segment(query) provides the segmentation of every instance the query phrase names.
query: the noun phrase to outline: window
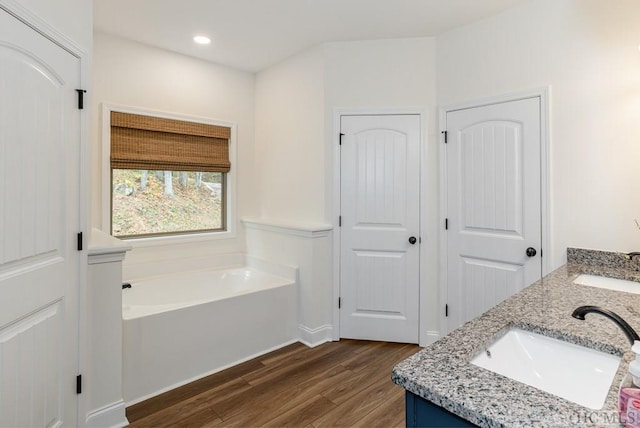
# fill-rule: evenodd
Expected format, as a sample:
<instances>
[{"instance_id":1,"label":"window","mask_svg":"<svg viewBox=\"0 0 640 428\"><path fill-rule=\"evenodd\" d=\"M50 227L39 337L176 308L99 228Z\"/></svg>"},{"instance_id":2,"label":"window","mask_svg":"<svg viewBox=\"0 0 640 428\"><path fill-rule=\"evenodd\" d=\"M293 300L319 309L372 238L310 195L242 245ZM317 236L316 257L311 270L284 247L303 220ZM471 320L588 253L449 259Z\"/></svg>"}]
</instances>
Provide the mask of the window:
<instances>
[{"instance_id":1,"label":"window","mask_svg":"<svg viewBox=\"0 0 640 428\"><path fill-rule=\"evenodd\" d=\"M111 111L111 154L110 158L111 180L111 234L123 238L143 237L159 235L226 231L227 174L230 170L229 150L230 128L214 125Z\"/></svg>"}]
</instances>

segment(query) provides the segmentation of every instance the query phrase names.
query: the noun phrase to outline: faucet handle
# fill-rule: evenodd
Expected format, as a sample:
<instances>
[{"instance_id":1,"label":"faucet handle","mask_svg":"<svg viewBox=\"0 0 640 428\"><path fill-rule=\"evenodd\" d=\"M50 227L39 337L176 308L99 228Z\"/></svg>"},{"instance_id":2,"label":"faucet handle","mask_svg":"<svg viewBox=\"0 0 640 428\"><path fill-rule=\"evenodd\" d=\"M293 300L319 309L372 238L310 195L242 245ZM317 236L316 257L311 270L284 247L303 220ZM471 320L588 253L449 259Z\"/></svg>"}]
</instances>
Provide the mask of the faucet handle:
<instances>
[{"instance_id":1,"label":"faucet handle","mask_svg":"<svg viewBox=\"0 0 640 428\"><path fill-rule=\"evenodd\" d=\"M640 252L630 252L625 254L625 258L629 259L633 259L635 257L640 255Z\"/></svg>"}]
</instances>

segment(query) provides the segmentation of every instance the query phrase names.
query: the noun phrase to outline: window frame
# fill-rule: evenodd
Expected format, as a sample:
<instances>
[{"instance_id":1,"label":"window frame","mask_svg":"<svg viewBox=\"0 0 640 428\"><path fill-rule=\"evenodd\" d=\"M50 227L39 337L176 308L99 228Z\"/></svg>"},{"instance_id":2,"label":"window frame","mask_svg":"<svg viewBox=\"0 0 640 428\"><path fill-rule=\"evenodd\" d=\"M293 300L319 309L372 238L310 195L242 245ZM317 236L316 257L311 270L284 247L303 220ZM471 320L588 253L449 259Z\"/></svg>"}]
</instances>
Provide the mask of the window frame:
<instances>
[{"instance_id":1,"label":"window frame","mask_svg":"<svg viewBox=\"0 0 640 428\"><path fill-rule=\"evenodd\" d=\"M231 129L231 136L229 140L229 159L231 163L231 170L225 174L222 191L226 198L226 210L222 213L227 230L192 231L158 235L149 235L125 237L119 238L124 240L136 247L141 247L210 240L229 239L236 237L236 226L237 222L236 211L237 144L236 139L237 124L230 122L199 117L113 104L102 103L102 161L102 184L101 189L102 193L101 226L103 231L107 233L111 232L112 179L110 162L111 136L111 111L119 112L202 123L227 127Z\"/></svg>"}]
</instances>

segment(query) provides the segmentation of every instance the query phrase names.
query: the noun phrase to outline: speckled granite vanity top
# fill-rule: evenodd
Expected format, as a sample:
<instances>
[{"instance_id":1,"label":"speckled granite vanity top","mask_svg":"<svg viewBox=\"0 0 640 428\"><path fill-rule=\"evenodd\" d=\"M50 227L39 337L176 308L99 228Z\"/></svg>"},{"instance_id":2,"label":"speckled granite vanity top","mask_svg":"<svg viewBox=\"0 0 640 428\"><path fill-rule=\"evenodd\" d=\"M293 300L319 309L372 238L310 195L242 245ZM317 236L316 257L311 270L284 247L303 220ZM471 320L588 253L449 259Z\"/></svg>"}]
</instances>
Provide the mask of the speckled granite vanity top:
<instances>
[{"instance_id":1,"label":"speckled granite vanity top","mask_svg":"<svg viewBox=\"0 0 640 428\"><path fill-rule=\"evenodd\" d=\"M552 427L585 426L617 426L617 397L618 387L632 358L629 343L623 333L614 323L602 316L589 315L584 322L572 318L571 313L576 307L584 305L598 305L615 312L640 332L640 294L631 294L572 284L577 275L584 273L640 281L640 262L627 260L622 254L568 248L568 263L500 304L397 365L392 372L392 380L409 391L428 400L477 425L487 427L512 427L529 426ZM624 357L602 409L592 410L473 365L468 362L509 327L517 327Z\"/></svg>"}]
</instances>

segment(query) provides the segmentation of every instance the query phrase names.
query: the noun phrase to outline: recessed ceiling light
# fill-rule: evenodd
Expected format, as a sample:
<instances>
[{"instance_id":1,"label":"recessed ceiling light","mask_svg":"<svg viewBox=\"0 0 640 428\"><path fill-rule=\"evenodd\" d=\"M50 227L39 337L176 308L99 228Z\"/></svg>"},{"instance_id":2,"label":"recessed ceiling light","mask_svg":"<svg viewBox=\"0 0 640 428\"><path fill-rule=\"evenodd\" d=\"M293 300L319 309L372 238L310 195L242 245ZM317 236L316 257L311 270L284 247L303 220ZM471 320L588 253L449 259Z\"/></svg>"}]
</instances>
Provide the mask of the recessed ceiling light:
<instances>
[{"instance_id":1,"label":"recessed ceiling light","mask_svg":"<svg viewBox=\"0 0 640 428\"><path fill-rule=\"evenodd\" d=\"M211 43L211 39L209 37L201 35L198 35L193 37L194 42L198 44L205 45L209 44Z\"/></svg>"}]
</instances>

